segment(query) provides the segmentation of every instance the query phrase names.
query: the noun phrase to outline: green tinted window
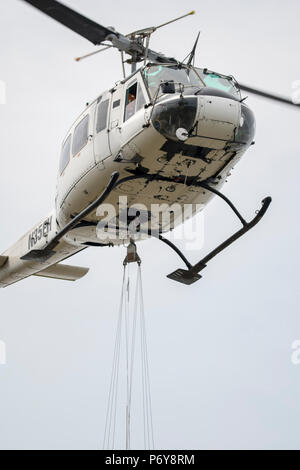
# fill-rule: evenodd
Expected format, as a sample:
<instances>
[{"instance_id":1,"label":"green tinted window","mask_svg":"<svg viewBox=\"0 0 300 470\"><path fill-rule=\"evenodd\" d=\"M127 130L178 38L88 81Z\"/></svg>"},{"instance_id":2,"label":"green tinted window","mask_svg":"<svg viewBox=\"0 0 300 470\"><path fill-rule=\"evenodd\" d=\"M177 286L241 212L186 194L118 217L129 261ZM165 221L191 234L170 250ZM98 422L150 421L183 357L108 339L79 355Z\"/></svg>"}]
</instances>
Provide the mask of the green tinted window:
<instances>
[{"instance_id":1,"label":"green tinted window","mask_svg":"<svg viewBox=\"0 0 300 470\"><path fill-rule=\"evenodd\" d=\"M240 98L240 93L236 86L235 85L233 80L229 77L225 77L216 73L212 72L204 72L204 71L200 69L196 69L201 78L207 87L209 87L224 91L237 97Z\"/></svg>"},{"instance_id":2,"label":"green tinted window","mask_svg":"<svg viewBox=\"0 0 300 470\"><path fill-rule=\"evenodd\" d=\"M201 80L194 70L190 68L179 67L178 65L170 66L154 65L146 68L144 72L145 80L149 89L151 96L154 97L159 87L162 82L174 82L175 87L176 91L180 91L180 84L184 86L184 89L191 91L193 93L198 89L204 86L203 82Z\"/></svg>"}]
</instances>

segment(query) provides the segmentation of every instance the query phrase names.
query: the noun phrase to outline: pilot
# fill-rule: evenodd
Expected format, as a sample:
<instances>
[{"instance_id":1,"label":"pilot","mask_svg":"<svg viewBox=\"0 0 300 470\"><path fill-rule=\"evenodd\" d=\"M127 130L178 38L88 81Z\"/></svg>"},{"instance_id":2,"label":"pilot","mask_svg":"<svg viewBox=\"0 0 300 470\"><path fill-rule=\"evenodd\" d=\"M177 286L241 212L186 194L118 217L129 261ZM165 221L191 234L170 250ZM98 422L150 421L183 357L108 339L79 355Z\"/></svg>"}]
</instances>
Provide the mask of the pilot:
<instances>
[{"instance_id":1,"label":"pilot","mask_svg":"<svg viewBox=\"0 0 300 470\"><path fill-rule=\"evenodd\" d=\"M133 94L129 92L128 97L128 103L126 107L126 119L128 119L134 115L135 111L135 106L136 96Z\"/></svg>"}]
</instances>

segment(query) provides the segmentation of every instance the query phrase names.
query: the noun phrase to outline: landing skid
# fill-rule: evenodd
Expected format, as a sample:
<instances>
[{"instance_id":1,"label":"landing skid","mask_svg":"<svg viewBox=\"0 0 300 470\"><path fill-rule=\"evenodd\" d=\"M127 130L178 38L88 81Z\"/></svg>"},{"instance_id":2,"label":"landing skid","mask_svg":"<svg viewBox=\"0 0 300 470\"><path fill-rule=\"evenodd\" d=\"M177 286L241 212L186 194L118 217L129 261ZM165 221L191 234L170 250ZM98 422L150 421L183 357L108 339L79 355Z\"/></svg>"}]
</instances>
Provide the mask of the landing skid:
<instances>
[{"instance_id":1,"label":"landing skid","mask_svg":"<svg viewBox=\"0 0 300 470\"><path fill-rule=\"evenodd\" d=\"M197 182L193 181L176 181L189 186L202 187L218 196L226 202L239 219L243 226L243 228L236 232L197 263L193 266L179 249L170 241L166 239L159 233L150 232L149 235L153 236L161 240L176 252L186 265L188 269L178 269L166 277L187 285L193 284L202 277L199 273L206 267L209 261L256 225L262 218L265 214L271 202L271 197L266 197L262 202L262 206L253 219L249 222L246 221L228 198L217 190L204 182ZM55 254L54 249L65 235L73 229L88 215L95 210L95 208L102 204L111 192L111 191L124 182L137 179L147 179L150 181L174 181L170 178L142 173L138 173L119 179L119 173L115 172L111 176L110 180L105 189L99 197L64 227L44 249L40 250L32 250L25 255L20 259L27 260L47 260Z\"/></svg>"},{"instance_id":2,"label":"landing skid","mask_svg":"<svg viewBox=\"0 0 300 470\"><path fill-rule=\"evenodd\" d=\"M204 188L213 192L224 200L231 208L240 220L243 226L243 228L239 230L209 253L197 263L195 265L191 265L180 250L171 242L160 235L157 237L169 246L179 255L186 265L188 269L178 269L167 276L170 279L177 281L186 285L190 285L197 281L202 277L199 273L206 267L208 262L255 226L262 218L265 214L272 200L270 196L262 200L262 206L253 219L248 223L240 214L228 198L215 189L204 183L202 184Z\"/></svg>"}]
</instances>

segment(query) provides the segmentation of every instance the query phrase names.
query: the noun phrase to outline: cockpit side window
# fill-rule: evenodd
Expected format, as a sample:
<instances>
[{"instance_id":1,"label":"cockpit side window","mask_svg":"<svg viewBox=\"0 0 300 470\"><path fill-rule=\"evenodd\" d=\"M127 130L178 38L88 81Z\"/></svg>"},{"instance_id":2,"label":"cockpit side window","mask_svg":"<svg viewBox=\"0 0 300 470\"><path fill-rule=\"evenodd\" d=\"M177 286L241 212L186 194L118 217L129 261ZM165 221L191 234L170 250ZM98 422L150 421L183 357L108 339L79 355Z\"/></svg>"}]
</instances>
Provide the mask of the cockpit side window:
<instances>
[{"instance_id":1,"label":"cockpit side window","mask_svg":"<svg viewBox=\"0 0 300 470\"><path fill-rule=\"evenodd\" d=\"M127 87L126 93L125 108L125 112L124 121L126 121L135 114L136 110L137 94L137 82L135 82L135 83L128 88Z\"/></svg>"},{"instance_id":2,"label":"cockpit side window","mask_svg":"<svg viewBox=\"0 0 300 470\"><path fill-rule=\"evenodd\" d=\"M135 82L135 83L130 86L127 90L126 92L125 109L124 122L128 120L131 117L144 106L146 102L144 94L141 86L140 83Z\"/></svg>"},{"instance_id":3,"label":"cockpit side window","mask_svg":"<svg viewBox=\"0 0 300 470\"><path fill-rule=\"evenodd\" d=\"M108 113L109 99L103 101L101 101L98 106L97 117L96 128L96 132L98 133L104 130L107 126L107 119Z\"/></svg>"},{"instance_id":4,"label":"cockpit side window","mask_svg":"<svg viewBox=\"0 0 300 470\"><path fill-rule=\"evenodd\" d=\"M70 134L63 145L60 162L60 166L59 171L60 169L60 174L62 174L67 166L69 162L70 158L71 137L71 135Z\"/></svg>"},{"instance_id":5,"label":"cockpit side window","mask_svg":"<svg viewBox=\"0 0 300 470\"><path fill-rule=\"evenodd\" d=\"M136 111L140 110L146 103L145 97L141 86L142 85L138 84L138 89L137 104Z\"/></svg>"},{"instance_id":6,"label":"cockpit side window","mask_svg":"<svg viewBox=\"0 0 300 470\"><path fill-rule=\"evenodd\" d=\"M82 119L76 127L74 133L73 139L72 150L73 156L74 156L87 144L88 138L89 114Z\"/></svg>"}]
</instances>

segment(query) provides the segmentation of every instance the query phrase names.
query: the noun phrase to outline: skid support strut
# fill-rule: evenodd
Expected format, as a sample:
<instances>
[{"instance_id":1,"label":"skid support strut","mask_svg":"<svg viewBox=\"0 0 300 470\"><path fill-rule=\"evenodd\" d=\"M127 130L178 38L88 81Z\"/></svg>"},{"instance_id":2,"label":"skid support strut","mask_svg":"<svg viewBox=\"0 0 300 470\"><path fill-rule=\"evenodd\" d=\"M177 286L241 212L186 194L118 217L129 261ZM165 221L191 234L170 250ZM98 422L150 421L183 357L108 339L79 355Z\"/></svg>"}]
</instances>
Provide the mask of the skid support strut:
<instances>
[{"instance_id":1,"label":"skid support strut","mask_svg":"<svg viewBox=\"0 0 300 470\"><path fill-rule=\"evenodd\" d=\"M243 226L240 230L236 232L197 263L193 266L186 258L182 252L170 241L164 238L160 233L150 232L149 235L157 238L164 242L177 253L184 262L188 269L178 269L166 277L188 285L194 283L202 277L199 274L206 266L209 261L243 235L256 225L262 218L265 214L271 202L271 197L266 197L262 202L262 206L253 219L249 223L245 220L230 200L216 189L212 187L205 182L193 181L185 181L176 182L190 186L200 187L215 194L226 202L239 219ZM163 177L160 175L156 175L137 172L129 176L119 179L119 173L115 172L111 176L110 180L106 187L100 196L79 214L60 231L45 248L38 250L33 250L20 258L24 260L46 260L55 254L54 249L63 237L80 223L84 218L95 210L98 206L102 204L114 188L125 182L137 179L145 179L149 181L156 181L173 182L173 178ZM128 248L129 250L123 264L136 261L140 263L136 250L134 242L131 243Z\"/></svg>"},{"instance_id":2,"label":"skid support strut","mask_svg":"<svg viewBox=\"0 0 300 470\"><path fill-rule=\"evenodd\" d=\"M20 258L23 260L39 260L46 261L55 254L54 248L58 245L59 241L68 233L79 223L86 217L94 211L98 206L102 204L111 192L115 187L117 183L119 176L119 172L114 172L111 176L109 181L106 187L100 196L92 203L73 219L59 232L56 235L48 245L43 249L36 250L32 250L25 255Z\"/></svg>"}]
</instances>

